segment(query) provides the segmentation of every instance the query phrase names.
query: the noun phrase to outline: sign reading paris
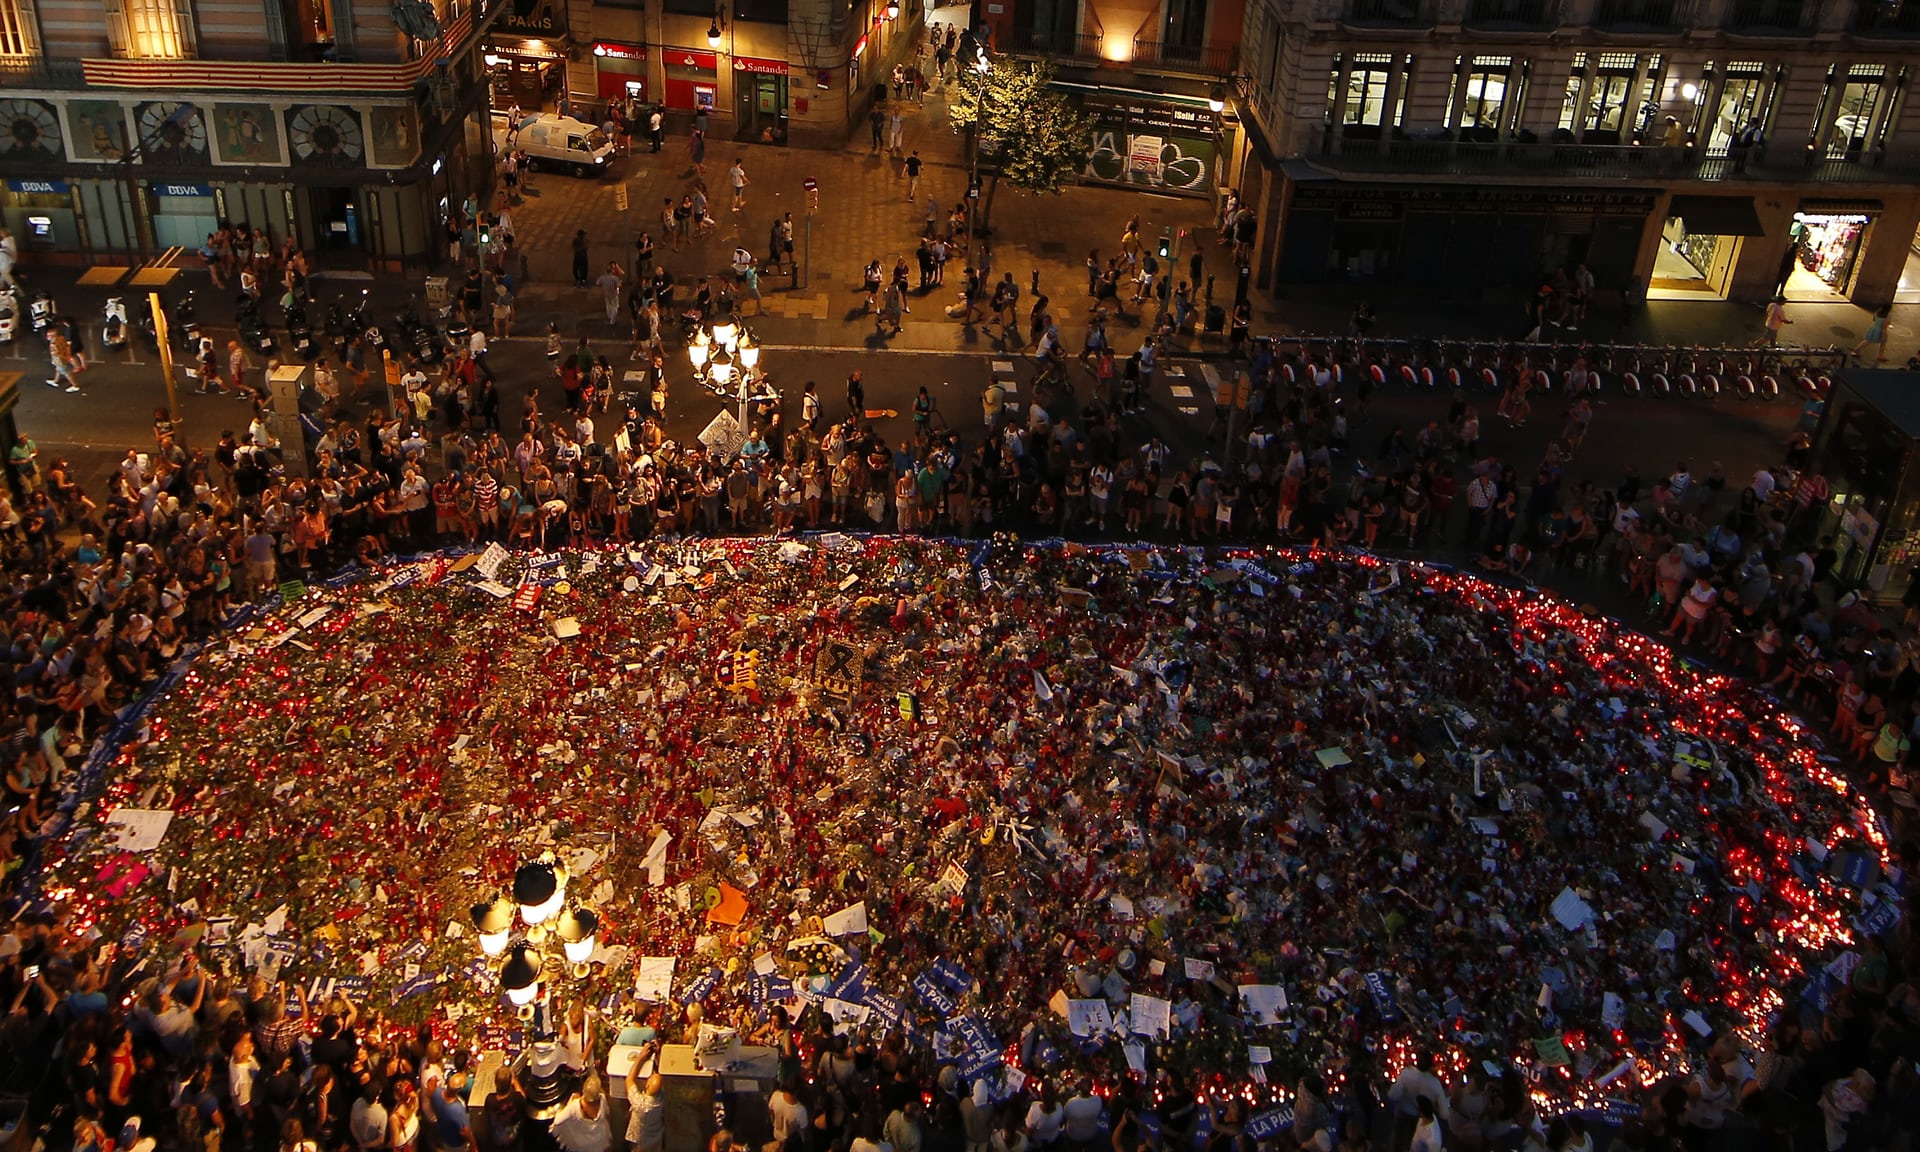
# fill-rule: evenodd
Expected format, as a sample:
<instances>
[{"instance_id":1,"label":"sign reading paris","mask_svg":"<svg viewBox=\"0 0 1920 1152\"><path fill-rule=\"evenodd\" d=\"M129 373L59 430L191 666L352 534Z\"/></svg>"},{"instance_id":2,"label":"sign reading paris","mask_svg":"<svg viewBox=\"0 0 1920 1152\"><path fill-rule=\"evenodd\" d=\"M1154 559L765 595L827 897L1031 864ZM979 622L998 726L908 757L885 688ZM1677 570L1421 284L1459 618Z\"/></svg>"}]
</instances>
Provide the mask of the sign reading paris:
<instances>
[{"instance_id":1,"label":"sign reading paris","mask_svg":"<svg viewBox=\"0 0 1920 1152\"><path fill-rule=\"evenodd\" d=\"M552 38L564 35L568 29L565 5L554 0L513 0L511 8L499 17L496 26L498 30L543 38Z\"/></svg>"}]
</instances>

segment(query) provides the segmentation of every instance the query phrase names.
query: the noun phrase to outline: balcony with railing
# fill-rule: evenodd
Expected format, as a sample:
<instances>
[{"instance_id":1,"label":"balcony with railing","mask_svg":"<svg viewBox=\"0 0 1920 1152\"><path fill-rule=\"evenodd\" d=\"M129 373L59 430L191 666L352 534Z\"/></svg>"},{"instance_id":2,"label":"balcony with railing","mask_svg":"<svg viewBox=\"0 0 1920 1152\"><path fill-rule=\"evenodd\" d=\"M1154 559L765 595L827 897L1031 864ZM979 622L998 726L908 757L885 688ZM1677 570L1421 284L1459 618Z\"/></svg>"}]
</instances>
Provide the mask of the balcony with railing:
<instances>
[{"instance_id":1,"label":"balcony with railing","mask_svg":"<svg viewBox=\"0 0 1920 1152\"><path fill-rule=\"evenodd\" d=\"M1059 35L1031 29L1017 32L1009 38L1009 52L1018 55L1045 55L1073 65L1200 74L1219 76L1234 73L1238 60L1238 44L1205 44L1194 46L1150 40L1136 40L1104 34Z\"/></svg>"},{"instance_id":2,"label":"balcony with railing","mask_svg":"<svg viewBox=\"0 0 1920 1152\"><path fill-rule=\"evenodd\" d=\"M1611 29L1668 29L1680 27L1687 21L1690 5L1684 0L1599 0L1594 16L1595 23L1601 27Z\"/></svg>"},{"instance_id":3,"label":"balcony with railing","mask_svg":"<svg viewBox=\"0 0 1920 1152\"><path fill-rule=\"evenodd\" d=\"M1337 172L1441 175L1468 178L1493 177L1525 179L1618 179L1662 183L1676 180L1862 183L1879 181L1912 182L1920 180L1920 158L1867 154L1849 158L1822 158L1805 150L1788 147L1756 148L1744 153L1712 153L1700 148L1513 141L1487 143L1436 139L1373 139L1350 137L1333 140L1310 163Z\"/></svg>"},{"instance_id":4,"label":"balcony with railing","mask_svg":"<svg viewBox=\"0 0 1920 1152\"><path fill-rule=\"evenodd\" d=\"M1897 39L1920 39L1920 0L1856 0L1850 30L1856 35L1878 38Z\"/></svg>"},{"instance_id":5,"label":"balcony with railing","mask_svg":"<svg viewBox=\"0 0 1920 1152\"><path fill-rule=\"evenodd\" d=\"M1555 27L1559 23L1561 0L1467 0L1463 21L1465 26L1492 29L1520 29L1537 30Z\"/></svg>"},{"instance_id":6,"label":"balcony with railing","mask_svg":"<svg viewBox=\"0 0 1920 1152\"><path fill-rule=\"evenodd\" d=\"M1726 10L1725 29L1736 34L1760 36L1800 36L1812 31L1819 5L1801 0L1732 0Z\"/></svg>"},{"instance_id":7,"label":"balcony with railing","mask_svg":"<svg viewBox=\"0 0 1920 1152\"><path fill-rule=\"evenodd\" d=\"M80 60L33 57L0 57L0 90L80 90L87 87L85 72Z\"/></svg>"}]
</instances>

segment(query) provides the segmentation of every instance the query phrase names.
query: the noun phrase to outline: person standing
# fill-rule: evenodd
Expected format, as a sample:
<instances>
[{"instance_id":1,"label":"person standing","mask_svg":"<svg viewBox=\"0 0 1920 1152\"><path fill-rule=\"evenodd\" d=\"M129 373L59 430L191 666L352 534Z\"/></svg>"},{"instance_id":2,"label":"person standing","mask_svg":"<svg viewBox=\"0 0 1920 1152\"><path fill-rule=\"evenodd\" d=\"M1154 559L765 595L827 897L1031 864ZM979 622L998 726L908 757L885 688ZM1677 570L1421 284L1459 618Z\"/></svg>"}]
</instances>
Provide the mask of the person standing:
<instances>
[{"instance_id":1,"label":"person standing","mask_svg":"<svg viewBox=\"0 0 1920 1152\"><path fill-rule=\"evenodd\" d=\"M849 376L846 389L847 405L853 419L860 420L865 418L865 406L863 375L861 370L855 369Z\"/></svg>"},{"instance_id":2,"label":"person standing","mask_svg":"<svg viewBox=\"0 0 1920 1152\"><path fill-rule=\"evenodd\" d=\"M589 243L586 231L578 228L572 240L572 270L575 288L586 288L589 283Z\"/></svg>"},{"instance_id":3,"label":"person standing","mask_svg":"<svg viewBox=\"0 0 1920 1152\"><path fill-rule=\"evenodd\" d=\"M607 321L611 325L617 321L621 303L621 293L624 281L620 267L616 262L609 262L604 273L597 281L602 292L604 309Z\"/></svg>"},{"instance_id":4,"label":"person standing","mask_svg":"<svg viewBox=\"0 0 1920 1152\"><path fill-rule=\"evenodd\" d=\"M49 386L58 389L64 384L64 390L68 393L78 393L80 389L72 375L72 356L69 344L63 333L56 326L49 328L47 334L48 352L53 375L46 381Z\"/></svg>"},{"instance_id":5,"label":"person standing","mask_svg":"<svg viewBox=\"0 0 1920 1152\"><path fill-rule=\"evenodd\" d=\"M911 202L916 200L922 165L916 149L907 158L904 163L902 172L908 183L908 192L907 199Z\"/></svg>"},{"instance_id":6,"label":"person standing","mask_svg":"<svg viewBox=\"0 0 1920 1152\"><path fill-rule=\"evenodd\" d=\"M656 106L650 111L648 132L649 130L650 150L653 154L662 151L664 136L664 115L662 107Z\"/></svg>"},{"instance_id":7,"label":"person standing","mask_svg":"<svg viewBox=\"0 0 1920 1152\"><path fill-rule=\"evenodd\" d=\"M732 192L732 212L740 212L745 203L745 189L751 181L746 174L742 159L737 157L728 171L729 182Z\"/></svg>"},{"instance_id":8,"label":"person standing","mask_svg":"<svg viewBox=\"0 0 1920 1152\"><path fill-rule=\"evenodd\" d=\"M1793 322L1786 316L1786 300L1784 295L1776 294L1767 306L1764 323L1765 327L1764 343L1769 346L1777 346L1782 327Z\"/></svg>"},{"instance_id":9,"label":"person standing","mask_svg":"<svg viewBox=\"0 0 1920 1152\"><path fill-rule=\"evenodd\" d=\"M1874 311L1869 324L1860 342L1851 349L1850 357L1857 361L1863 348L1870 344L1876 349L1875 366L1884 363L1886 351L1887 326L1891 309L1891 304L1884 304Z\"/></svg>"},{"instance_id":10,"label":"person standing","mask_svg":"<svg viewBox=\"0 0 1920 1152\"><path fill-rule=\"evenodd\" d=\"M565 1105L551 1123L551 1137L561 1152L609 1152L612 1140L609 1112L598 1076L589 1076L578 1094Z\"/></svg>"},{"instance_id":11,"label":"person standing","mask_svg":"<svg viewBox=\"0 0 1920 1152\"><path fill-rule=\"evenodd\" d=\"M704 176L705 168L704 164L706 149L705 133L702 128L696 126L692 132L689 141L689 157L697 175Z\"/></svg>"},{"instance_id":12,"label":"person standing","mask_svg":"<svg viewBox=\"0 0 1920 1152\"><path fill-rule=\"evenodd\" d=\"M877 154L885 144L886 115L882 108L877 104L870 111L869 117L871 132L871 154Z\"/></svg>"},{"instance_id":13,"label":"person standing","mask_svg":"<svg viewBox=\"0 0 1920 1152\"><path fill-rule=\"evenodd\" d=\"M896 107L892 112L888 121L888 137L887 150L893 154L897 154L902 150L904 131L904 112Z\"/></svg>"}]
</instances>

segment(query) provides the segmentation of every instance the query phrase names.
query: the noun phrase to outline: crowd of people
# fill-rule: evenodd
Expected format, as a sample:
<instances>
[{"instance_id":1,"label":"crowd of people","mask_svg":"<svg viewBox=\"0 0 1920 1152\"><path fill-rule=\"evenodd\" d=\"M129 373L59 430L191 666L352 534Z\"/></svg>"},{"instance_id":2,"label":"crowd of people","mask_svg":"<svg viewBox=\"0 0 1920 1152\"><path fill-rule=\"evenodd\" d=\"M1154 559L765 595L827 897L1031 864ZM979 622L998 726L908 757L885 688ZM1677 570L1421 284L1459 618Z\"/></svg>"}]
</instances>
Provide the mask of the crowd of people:
<instances>
[{"instance_id":1,"label":"crowd of people","mask_svg":"<svg viewBox=\"0 0 1920 1152\"><path fill-rule=\"evenodd\" d=\"M503 762L642 757L631 777L589 771L540 786L540 812L604 854L602 909L636 951L680 956L679 990L713 963L719 982L669 1005L593 995L594 1018L678 1041L719 1022L790 1054L773 1125L804 1107L806 1147L951 1141L1173 1147L1362 1147L1399 1136L1465 1147L1580 1147L1605 1095L1642 1109L1614 1139L1732 1149L1825 1116L1859 1148L1906 1123L1920 1004L1902 975L1906 924L1841 942L1834 885L1874 834L1764 700L1668 665L1656 650L1548 603L1469 580L1317 554L1251 554L1239 559L1021 548L1003 539L973 551L899 537L863 545L760 542L567 552L558 575L516 559L494 577L546 582L547 605L578 620L584 646L476 663L475 625L494 612L443 565L379 572L319 601L347 625L281 623L206 655L116 762L101 811L186 792L148 882L114 887L126 860L100 832L53 846L55 917L26 916L0 983L15 1009L13 1052L47 1043L77 1143L117 1138L130 1114L171 1147L219 1131L257 1147L491 1147L496 1129L451 1107L492 1035L485 990L466 983L470 942L435 931L468 897L462 862L498 868L499 847L433 831ZM615 1107L589 1078L520 1129L536 1147L604 1152ZM15 659L48 644L54 623L88 637L137 631L139 608L57 599L50 580L43 614L15 613ZM965 1014L1000 1040L1033 1086L965 1065L943 1025ZM704 944L703 885L747 892L762 932ZM351 809L376 821L345 840L340 796L287 785L343 757L367 765ZM127 548L132 568L193 565L193 515ZM719 646L765 653L755 696L730 696L701 671ZM385 938L371 983L303 1000L373 933ZM249 945L278 907L295 946L278 990ZM826 697L812 671L835 640L865 658L847 698ZM1267 1046L1259 1081L1284 1086L1295 1126L1271 1133L1273 1095L1245 1096L1250 1044ZM876 937L821 942L820 914L863 899ZM1078 1021L1088 1000L1123 1018L1165 1004L1169 1034ZM776 1002L858 964L870 996ZM657 828L685 842L653 897L640 852ZM915 972L945 959L965 970L948 1003L917 999ZM62 715L70 763L109 714ZM543 618L514 615L483 625L507 653ZM405 965L449 975L421 1001L401 989ZM858 1088L839 1072L864 1049L888 1073ZM1099 1100L1063 1138L1047 1119L1070 1099ZM1282 989L1277 1015L1257 1015L1234 986ZM1589 1106L1564 1119L1534 1112L1533 1077L1552 1103ZM605 989L629 987L632 957L607 956ZM1609 1094L1592 1085L1623 1058L1640 1070ZM75 557L68 570L120 583L114 563ZM497 797L509 813L537 811L522 783ZM1591 903L1588 916L1560 920L1561 889ZM137 689L140 669L112 666L109 690ZM553 680L598 692L586 713ZM1825 860L1781 851L1813 834ZM1815 904L1788 905L1802 867ZM581 1041L578 1063L600 1068L602 1045ZM871 803L879 779L902 807ZM286 726L323 699L327 717ZM1674 1022L1697 1012L1706 1036Z\"/></svg>"}]
</instances>

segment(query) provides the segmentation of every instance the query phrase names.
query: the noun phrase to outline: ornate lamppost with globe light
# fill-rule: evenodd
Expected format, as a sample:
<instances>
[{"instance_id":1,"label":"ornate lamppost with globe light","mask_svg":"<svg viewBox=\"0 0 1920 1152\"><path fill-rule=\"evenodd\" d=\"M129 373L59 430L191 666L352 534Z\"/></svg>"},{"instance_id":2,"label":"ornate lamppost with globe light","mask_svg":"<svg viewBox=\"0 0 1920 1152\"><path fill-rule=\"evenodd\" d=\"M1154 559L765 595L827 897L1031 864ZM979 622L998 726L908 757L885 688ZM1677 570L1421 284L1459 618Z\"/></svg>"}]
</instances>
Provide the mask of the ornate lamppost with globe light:
<instances>
[{"instance_id":1,"label":"ornate lamppost with globe light","mask_svg":"<svg viewBox=\"0 0 1920 1152\"><path fill-rule=\"evenodd\" d=\"M472 906L471 917L483 958L500 961L496 974L509 1002L521 1009L522 1016L530 1016L551 967L582 979L589 974L589 959L596 948L599 914L585 905L566 906L567 868L550 850L516 868L510 895L502 894Z\"/></svg>"}]
</instances>

